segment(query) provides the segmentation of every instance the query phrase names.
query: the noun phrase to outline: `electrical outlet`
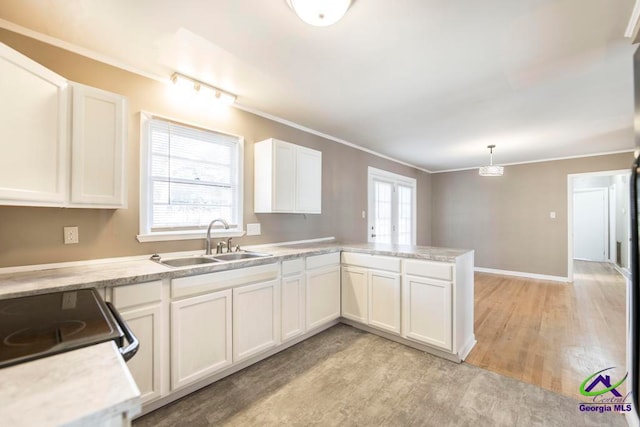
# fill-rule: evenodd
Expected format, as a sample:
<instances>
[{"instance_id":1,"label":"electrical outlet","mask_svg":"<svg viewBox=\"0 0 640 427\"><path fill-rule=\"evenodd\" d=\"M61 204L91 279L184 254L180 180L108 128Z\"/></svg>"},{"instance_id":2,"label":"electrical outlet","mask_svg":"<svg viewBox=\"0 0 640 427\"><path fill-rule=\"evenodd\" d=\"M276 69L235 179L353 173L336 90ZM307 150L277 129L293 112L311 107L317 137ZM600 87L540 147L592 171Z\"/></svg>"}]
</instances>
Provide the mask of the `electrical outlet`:
<instances>
[{"instance_id":1,"label":"electrical outlet","mask_svg":"<svg viewBox=\"0 0 640 427\"><path fill-rule=\"evenodd\" d=\"M252 224L247 224L247 231L246 235L249 236L255 235L259 235L261 234L261 230L260 223L256 223Z\"/></svg>"},{"instance_id":2,"label":"electrical outlet","mask_svg":"<svg viewBox=\"0 0 640 427\"><path fill-rule=\"evenodd\" d=\"M64 232L64 244L75 244L79 243L79 234L78 227L76 226L73 226L69 227L65 227L63 228Z\"/></svg>"},{"instance_id":3,"label":"electrical outlet","mask_svg":"<svg viewBox=\"0 0 640 427\"><path fill-rule=\"evenodd\" d=\"M71 292L64 292L62 296L62 309L65 310L71 309L75 309L77 304L77 292L73 291Z\"/></svg>"}]
</instances>

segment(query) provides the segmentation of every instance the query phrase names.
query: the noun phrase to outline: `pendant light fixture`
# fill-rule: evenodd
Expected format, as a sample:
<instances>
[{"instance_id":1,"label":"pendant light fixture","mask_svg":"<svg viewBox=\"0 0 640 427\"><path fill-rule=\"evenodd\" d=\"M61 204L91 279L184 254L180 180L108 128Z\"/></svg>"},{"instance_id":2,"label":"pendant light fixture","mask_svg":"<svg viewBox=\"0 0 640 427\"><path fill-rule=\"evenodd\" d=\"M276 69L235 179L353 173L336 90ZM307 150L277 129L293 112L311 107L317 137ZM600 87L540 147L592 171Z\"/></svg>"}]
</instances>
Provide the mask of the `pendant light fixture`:
<instances>
[{"instance_id":1,"label":"pendant light fixture","mask_svg":"<svg viewBox=\"0 0 640 427\"><path fill-rule=\"evenodd\" d=\"M504 166L493 165L493 149L497 146L493 145L488 145L487 147L490 151L490 165L481 167L479 169L479 176L488 176L492 177L497 176L503 176Z\"/></svg>"},{"instance_id":2,"label":"pendant light fixture","mask_svg":"<svg viewBox=\"0 0 640 427\"><path fill-rule=\"evenodd\" d=\"M287 3L300 19L308 24L315 26L329 26L339 21L344 15L352 3L352 0L287 0Z\"/></svg>"}]
</instances>

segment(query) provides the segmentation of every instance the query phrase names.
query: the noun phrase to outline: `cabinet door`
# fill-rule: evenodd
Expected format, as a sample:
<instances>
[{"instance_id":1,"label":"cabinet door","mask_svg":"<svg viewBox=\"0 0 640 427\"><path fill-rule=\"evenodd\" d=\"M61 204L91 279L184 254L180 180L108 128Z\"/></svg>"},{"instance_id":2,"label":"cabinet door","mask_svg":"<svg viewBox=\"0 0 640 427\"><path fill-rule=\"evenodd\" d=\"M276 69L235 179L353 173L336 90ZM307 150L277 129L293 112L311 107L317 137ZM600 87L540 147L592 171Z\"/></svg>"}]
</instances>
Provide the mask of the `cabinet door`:
<instances>
[{"instance_id":1,"label":"cabinet door","mask_svg":"<svg viewBox=\"0 0 640 427\"><path fill-rule=\"evenodd\" d=\"M232 290L227 290L171 302L171 366L172 390L191 383L227 367L232 364Z\"/></svg>"},{"instance_id":2,"label":"cabinet door","mask_svg":"<svg viewBox=\"0 0 640 427\"><path fill-rule=\"evenodd\" d=\"M296 149L296 211L304 213L312 213L321 214L322 185L322 152L297 146Z\"/></svg>"},{"instance_id":3,"label":"cabinet door","mask_svg":"<svg viewBox=\"0 0 640 427\"><path fill-rule=\"evenodd\" d=\"M25 56L0 43L0 115L3 121L0 130L0 204L44 206L62 206L67 199L69 146L68 123L68 100L67 81L63 78Z\"/></svg>"},{"instance_id":4,"label":"cabinet door","mask_svg":"<svg viewBox=\"0 0 640 427\"><path fill-rule=\"evenodd\" d=\"M266 282L244 286L233 289L233 361L237 362L248 358L265 350L276 346L279 342L279 280L273 280Z\"/></svg>"},{"instance_id":5,"label":"cabinet door","mask_svg":"<svg viewBox=\"0 0 640 427\"><path fill-rule=\"evenodd\" d=\"M401 307L400 288L400 274L377 271L369 271L369 296L368 300L369 306L369 325L396 334L400 333L401 318L400 311Z\"/></svg>"},{"instance_id":6,"label":"cabinet door","mask_svg":"<svg viewBox=\"0 0 640 427\"><path fill-rule=\"evenodd\" d=\"M126 190L124 161L125 157L126 125L126 100L123 96L79 84L73 82L72 168L71 203L80 207L126 207Z\"/></svg>"},{"instance_id":7,"label":"cabinet door","mask_svg":"<svg viewBox=\"0 0 640 427\"><path fill-rule=\"evenodd\" d=\"M340 266L338 265L308 271L306 276L307 284L307 330L313 329L340 317L341 310L340 271Z\"/></svg>"},{"instance_id":8,"label":"cabinet door","mask_svg":"<svg viewBox=\"0 0 640 427\"><path fill-rule=\"evenodd\" d=\"M296 146L282 141L274 140L274 145L273 188L273 211L282 212L293 212L295 209L296 164L295 166L296 156Z\"/></svg>"},{"instance_id":9,"label":"cabinet door","mask_svg":"<svg viewBox=\"0 0 640 427\"><path fill-rule=\"evenodd\" d=\"M306 310L305 301L305 282L303 274L282 278L281 291L281 339L284 342L303 334L306 330L305 319Z\"/></svg>"},{"instance_id":10,"label":"cabinet door","mask_svg":"<svg viewBox=\"0 0 640 427\"><path fill-rule=\"evenodd\" d=\"M342 306L341 310L343 317L363 323L368 323L368 275L367 270L358 268L346 266L342 268L341 282Z\"/></svg>"},{"instance_id":11,"label":"cabinet door","mask_svg":"<svg viewBox=\"0 0 640 427\"><path fill-rule=\"evenodd\" d=\"M161 391L161 343L162 339L161 304L119 312L140 342L140 347L135 356L126 363L141 393L142 402L145 403L160 397Z\"/></svg>"},{"instance_id":12,"label":"cabinet door","mask_svg":"<svg viewBox=\"0 0 640 427\"><path fill-rule=\"evenodd\" d=\"M451 282L440 281L416 276L406 275L403 278L403 336L450 351L452 350L452 307Z\"/></svg>"}]
</instances>

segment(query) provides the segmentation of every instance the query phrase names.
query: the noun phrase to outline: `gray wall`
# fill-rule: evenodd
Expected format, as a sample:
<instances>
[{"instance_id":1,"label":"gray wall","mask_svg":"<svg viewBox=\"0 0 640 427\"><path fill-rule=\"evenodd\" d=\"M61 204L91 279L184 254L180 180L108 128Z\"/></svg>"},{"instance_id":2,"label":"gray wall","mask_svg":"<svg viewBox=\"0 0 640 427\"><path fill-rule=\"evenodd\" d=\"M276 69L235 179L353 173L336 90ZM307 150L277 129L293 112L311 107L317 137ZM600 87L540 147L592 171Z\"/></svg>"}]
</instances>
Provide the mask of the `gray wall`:
<instances>
[{"instance_id":1,"label":"gray wall","mask_svg":"<svg viewBox=\"0 0 640 427\"><path fill-rule=\"evenodd\" d=\"M612 155L508 166L502 178L480 177L477 170L433 174L431 200L432 228L432 245L439 246L475 249L475 265L480 267L567 277L567 174L625 169L630 167L633 159L632 152ZM556 211L556 219L548 218L551 211Z\"/></svg>"},{"instance_id":2,"label":"gray wall","mask_svg":"<svg viewBox=\"0 0 640 427\"><path fill-rule=\"evenodd\" d=\"M139 111L145 111L245 137L244 190L244 224L259 221L262 226L262 236L237 238L240 244L288 241L333 236L350 241L366 241L366 219L361 218L361 211L367 209L367 167L372 166L416 178L418 194L417 243L424 245L430 244L430 175L422 172L234 108L223 111L214 111L180 103L168 95L168 85L121 70L5 30L0 30L0 41L71 80L125 95L129 98L128 171L129 208L125 210L69 209L0 206L0 267L23 265L201 249L204 240L137 243L139 206ZM253 214L253 143L273 137L323 151L323 211L321 215ZM62 227L79 225L80 244L64 245L62 241Z\"/></svg>"}]
</instances>

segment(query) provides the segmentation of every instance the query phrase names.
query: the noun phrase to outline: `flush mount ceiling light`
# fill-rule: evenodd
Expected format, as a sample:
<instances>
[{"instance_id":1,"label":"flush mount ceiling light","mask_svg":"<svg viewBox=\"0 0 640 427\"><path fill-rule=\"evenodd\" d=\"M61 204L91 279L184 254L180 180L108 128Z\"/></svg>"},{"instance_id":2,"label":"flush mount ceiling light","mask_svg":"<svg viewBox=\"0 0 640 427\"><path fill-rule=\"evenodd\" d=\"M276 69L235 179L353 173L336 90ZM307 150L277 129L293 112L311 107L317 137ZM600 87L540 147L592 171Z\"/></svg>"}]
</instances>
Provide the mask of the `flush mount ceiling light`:
<instances>
[{"instance_id":1,"label":"flush mount ceiling light","mask_svg":"<svg viewBox=\"0 0 640 427\"><path fill-rule=\"evenodd\" d=\"M491 176L489 177L498 176L502 176L504 170L503 166L493 165L493 150L495 147L495 145L489 145L486 147L490 149L490 165L481 167L479 169L479 175L484 176Z\"/></svg>"},{"instance_id":2,"label":"flush mount ceiling light","mask_svg":"<svg viewBox=\"0 0 640 427\"><path fill-rule=\"evenodd\" d=\"M287 0L288 4L291 8L298 16L302 20L308 24L315 26L328 26L334 24L342 18L352 3L352 0Z\"/></svg>"},{"instance_id":3,"label":"flush mount ceiling light","mask_svg":"<svg viewBox=\"0 0 640 427\"><path fill-rule=\"evenodd\" d=\"M234 103L237 97L237 96L213 86L176 72L170 78L171 82L177 87L183 88L187 90L193 90L203 95L219 101L225 104L230 105Z\"/></svg>"}]
</instances>

